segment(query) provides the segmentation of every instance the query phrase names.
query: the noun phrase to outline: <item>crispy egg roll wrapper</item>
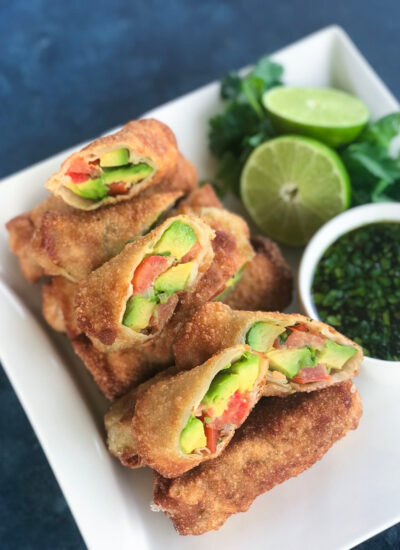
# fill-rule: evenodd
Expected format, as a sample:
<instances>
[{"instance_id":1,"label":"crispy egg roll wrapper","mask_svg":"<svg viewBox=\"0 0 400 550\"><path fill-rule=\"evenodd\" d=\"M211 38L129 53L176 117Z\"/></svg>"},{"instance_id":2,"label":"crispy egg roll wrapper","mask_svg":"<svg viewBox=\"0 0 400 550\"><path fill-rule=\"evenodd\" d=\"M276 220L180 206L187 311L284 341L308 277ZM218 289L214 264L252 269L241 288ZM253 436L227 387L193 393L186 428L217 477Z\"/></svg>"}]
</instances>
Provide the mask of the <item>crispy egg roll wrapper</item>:
<instances>
[{"instance_id":1,"label":"crispy egg roll wrapper","mask_svg":"<svg viewBox=\"0 0 400 550\"><path fill-rule=\"evenodd\" d=\"M219 351L234 345L246 343L246 335L251 326L258 321L264 321L285 327L292 326L297 323L303 323L313 332L338 344L354 347L357 351L344 365L341 370L331 372L330 380L324 380L302 384L297 383L285 377L277 377L271 369L268 373L266 385L264 387L264 396L284 396L296 392L310 392L351 379L358 374L363 355L360 346L343 335L327 324L314 320L299 314L286 314L274 312L253 312L233 310L224 304L215 302L206 304L197 310L178 335L174 344L174 352L176 364L179 369L188 369L206 360Z\"/></svg>"},{"instance_id":2,"label":"crispy egg roll wrapper","mask_svg":"<svg viewBox=\"0 0 400 550\"><path fill-rule=\"evenodd\" d=\"M75 298L75 306L78 325L82 332L86 334L100 351L109 351L127 348L147 342L158 333L150 335L137 332L122 324L127 302L132 293L132 287L131 282L136 268L147 254L151 254L153 248L170 225L176 221L180 221L190 226L195 233L199 247L193 260L197 270L188 291L192 290L210 265L214 255L211 242L214 237L214 231L198 217L182 215L170 218L148 234L126 245L120 254L116 256L91 273L87 278L80 282ZM177 299L179 295L185 295L186 291L175 295Z\"/></svg>"},{"instance_id":3,"label":"crispy egg roll wrapper","mask_svg":"<svg viewBox=\"0 0 400 550\"><path fill-rule=\"evenodd\" d=\"M134 201L125 202L96 211L85 212L74 209L67 213L50 210L44 213L41 223L35 232L32 241L32 246L37 261L48 275L61 275L73 281L77 282L88 276L92 272L121 251L127 242L147 232L156 221L158 217L173 207L175 203L182 195L179 191L159 193L145 192Z\"/></svg>"},{"instance_id":4,"label":"crispy egg roll wrapper","mask_svg":"<svg viewBox=\"0 0 400 550\"><path fill-rule=\"evenodd\" d=\"M92 375L102 392L107 398L112 399L126 392L131 385L137 385L174 363L172 345L177 332L195 309L215 296L216 290L225 284L228 279L236 273L239 268L251 258L254 254L248 242L248 226L241 218L222 209L216 212L216 208L207 211L208 220L216 231L216 235L212 243L214 258L211 265L197 285L195 292L183 296L172 319L158 336L147 345L108 353L103 353L95 349L90 340L77 329L74 308L68 305L69 296L74 296L69 287L63 292L63 278L54 278L55 285L50 284L43 293L43 310L46 320L57 330L67 330L63 324L63 313L68 316L64 323L69 327L68 334L72 341L74 349ZM199 212L206 203L218 205L218 199L210 186L203 186L188 195L184 203ZM240 240L236 243L234 235L229 233L233 226L235 234L239 232Z\"/></svg>"},{"instance_id":5,"label":"crispy egg roll wrapper","mask_svg":"<svg viewBox=\"0 0 400 550\"><path fill-rule=\"evenodd\" d=\"M61 332L65 332L69 338L73 338L80 334L81 332L77 324L76 312L74 306L74 300L78 285L63 277L53 277L50 282L43 285L42 290L42 314L49 325L55 330Z\"/></svg>"},{"instance_id":6,"label":"crispy egg roll wrapper","mask_svg":"<svg viewBox=\"0 0 400 550\"><path fill-rule=\"evenodd\" d=\"M217 446L216 452L212 453L207 450L187 454L180 448L180 435L189 418L196 410L209 388L216 374L229 364L240 359L245 352L251 349L247 346L236 346L218 353L204 363L188 371L181 372L170 378L161 380L152 384L142 393L137 398L132 424L137 444L138 454L146 463L165 477L176 477L205 461L217 457L228 444L232 437L236 428L233 424L229 424L229 429ZM259 372L254 387L249 397L249 409L245 419L260 397L268 368L268 362L265 357L254 352L259 356Z\"/></svg>"},{"instance_id":7,"label":"crispy egg roll wrapper","mask_svg":"<svg viewBox=\"0 0 400 550\"><path fill-rule=\"evenodd\" d=\"M260 400L249 417L236 433L230 444L220 456L203 464L175 479L167 479L155 473L153 510L162 510L169 516L180 535L198 535L220 528L231 515L246 511L257 497L281 483L300 474L321 459L334 443L346 435L348 431L357 428L362 412L360 397L353 383L349 381L311 394L297 394L285 399L273 398Z\"/></svg>"},{"instance_id":8,"label":"crispy egg roll wrapper","mask_svg":"<svg viewBox=\"0 0 400 550\"><path fill-rule=\"evenodd\" d=\"M104 418L104 422L107 435L107 445L110 452L112 454L120 460L122 464L131 468L138 468L146 465L144 459L138 456L136 437L132 425L132 419L134 414L137 398L153 384L161 380L166 380L178 372L175 367L171 367L131 390L113 403Z\"/></svg>"},{"instance_id":9,"label":"crispy egg roll wrapper","mask_svg":"<svg viewBox=\"0 0 400 550\"><path fill-rule=\"evenodd\" d=\"M61 275L73 281L78 281L86 277L89 273L120 252L125 244L130 240L149 231L154 222L167 214L177 200L197 187L197 177L195 167L180 154L176 172L170 177L140 194L132 201L121 202L115 205L91 212L78 210L67 205L61 199L51 196L31 211L15 217L6 224L8 230L11 251L17 255L24 277L32 282L36 282L45 275Z\"/></svg>"},{"instance_id":10,"label":"crispy egg roll wrapper","mask_svg":"<svg viewBox=\"0 0 400 550\"><path fill-rule=\"evenodd\" d=\"M159 121L152 119L143 119L129 122L123 126L121 130L113 134L98 138L80 151L72 154L62 164L60 170L50 177L46 184L47 189L72 207L83 210L93 210L104 206L131 199L150 186L155 185L165 178L169 178L176 169L178 158L178 151L175 136L168 126ZM132 185L128 193L115 196L108 196L101 200L92 200L80 197L64 186L72 181L66 173L75 159L82 159L87 162L97 161L102 154L121 148L129 150L130 154L129 160L135 164L144 163L152 167L153 172L141 181Z\"/></svg>"},{"instance_id":11,"label":"crispy egg roll wrapper","mask_svg":"<svg viewBox=\"0 0 400 550\"><path fill-rule=\"evenodd\" d=\"M243 309L252 311L259 310L270 311L283 310L292 302L293 278L291 269L284 259L277 244L265 237L257 236L250 239L256 254L253 260L244 273L242 278L227 296L224 302L234 309Z\"/></svg>"}]
</instances>

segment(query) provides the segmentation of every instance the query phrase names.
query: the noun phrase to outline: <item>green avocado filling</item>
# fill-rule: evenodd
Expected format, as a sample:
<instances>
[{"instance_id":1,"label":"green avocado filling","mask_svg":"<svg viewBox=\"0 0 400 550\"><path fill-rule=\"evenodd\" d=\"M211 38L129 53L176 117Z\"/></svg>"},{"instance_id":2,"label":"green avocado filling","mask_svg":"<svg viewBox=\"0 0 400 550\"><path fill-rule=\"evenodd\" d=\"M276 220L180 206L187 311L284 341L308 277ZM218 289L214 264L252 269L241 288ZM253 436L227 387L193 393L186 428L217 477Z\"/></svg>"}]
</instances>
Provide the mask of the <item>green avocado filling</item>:
<instances>
[{"instance_id":1,"label":"green avocado filling","mask_svg":"<svg viewBox=\"0 0 400 550\"><path fill-rule=\"evenodd\" d=\"M346 363L356 352L356 347L341 345L315 334L300 324L289 327L285 327L275 324L271 321L259 321L252 324L247 332L245 341L253 350L264 353L269 359L271 372L275 372L277 377L292 379L297 376L304 367L319 367L311 373L309 370L306 377L301 376L295 380L300 383L329 379L329 374L332 369L341 370ZM290 343L289 347L286 343L291 336ZM296 343L301 344L296 348Z\"/></svg>"},{"instance_id":2,"label":"green avocado filling","mask_svg":"<svg viewBox=\"0 0 400 550\"><path fill-rule=\"evenodd\" d=\"M129 162L130 153L128 149L120 148L103 154L99 160L98 173L96 177L90 177L85 181L74 182L73 176L70 175L72 182L65 185L69 190L80 197L96 201L102 200L108 196L112 195L127 194L130 187L146 178L152 174L153 168L146 163L142 163L134 164ZM116 189L112 190L113 184L118 184ZM81 177L85 174L77 174Z\"/></svg>"},{"instance_id":3,"label":"green avocado filling","mask_svg":"<svg viewBox=\"0 0 400 550\"><path fill-rule=\"evenodd\" d=\"M284 327L263 321L260 321L253 324L248 331L246 337L246 342L254 351L265 352L269 349L272 348L275 340L281 333L286 332Z\"/></svg>"},{"instance_id":4,"label":"green avocado filling","mask_svg":"<svg viewBox=\"0 0 400 550\"><path fill-rule=\"evenodd\" d=\"M187 288L195 271L195 262L191 261L183 263L178 263L191 249L197 240L194 230L187 224L177 220L172 223L164 232L153 248L137 267L133 275L132 283L144 291L129 297L122 320L122 324L138 332L146 331L153 320L158 323L158 305L166 304L172 295ZM159 274L140 269L147 259L157 260L158 255L165 258L164 266L165 270Z\"/></svg>"},{"instance_id":5,"label":"green avocado filling","mask_svg":"<svg viewBox=\"0 0 400 550\"><path fill-rule=\"evenodd\" d=\"M196 412L190 416L180 435L180 446L184 453L189 454L198 449L206 447L206 440L210 452L215 452L215 448L210 448L208 440L205 435L205 431L216 430L215 425L218 425L221 417L226 415L233 400L245 399L248 393L252 391L259 375L259 356L246 351L237 361L227 365L217 373L213 379ZM244 412L247 413L248 407L247 400L244 405ZM229 424L229 418L225 418L225 423ZM220 436L221 428L217 431Z\"/></svg>"},{"instance_id":6,"label":"green avocado filling","mask_svg":"<svg viewBox=\"0 0 400 550\"><path fill-rule=\"evenodd\" d=\"M357 350L351 346L341 345L329 340L324 341L322 349L317 349L308 345L297 348L284 348L287 338L281 338L282 334L278 336L280 346L284 346L279 349L270 348L266 353L270 363L270 370L279 372L288 378L291 379L297 376L302 368L307 367L315 367L319 365L325 367L327 376L332 370L341 370L352 356L353 357ZM319 379L323 379L324 372L322 372ZM308 381L317 381L318 379L311 379ZM306 380L299 382L306 383Z\"/></svg>"},{"instance_id":7,"label":"green avocado filling","mask_svg":"<svg viewBox=\"0 0 400 550\"><path fill-rule=\"evenodd\" d=\"M246 265L243 265L236 273L235 275L230 278L227 282L224 290L213 299L216 301L220 301L224 300L229 293L241 279L244 273Z\"/></svg>"}]
</instances>

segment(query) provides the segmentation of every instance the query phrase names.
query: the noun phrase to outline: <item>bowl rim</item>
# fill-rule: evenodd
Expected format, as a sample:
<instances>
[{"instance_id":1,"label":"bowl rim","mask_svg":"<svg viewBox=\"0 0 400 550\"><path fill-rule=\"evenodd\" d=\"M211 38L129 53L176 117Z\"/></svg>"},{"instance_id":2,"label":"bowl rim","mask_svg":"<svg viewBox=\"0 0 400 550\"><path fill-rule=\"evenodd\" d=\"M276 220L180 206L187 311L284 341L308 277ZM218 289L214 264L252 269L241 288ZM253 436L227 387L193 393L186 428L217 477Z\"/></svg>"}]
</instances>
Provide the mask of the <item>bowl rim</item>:
<instances>
[{"instance_id":1,"label":"bowl rim","mask_svg":"<svg viewBox=\"0 0 400 550\"><path fill-rule=\"evenodd\" d=\"M322 256L329 246L335 242L338 238L351 231L365 225L382 222L389 222L400 223L400 204L395 202L383 202L362 205L351 208L333 218L321 227L313 236L307 245L304 251L300 262L297 279L297 283L298 297L301 310L308 316L317 320L320 320L317 309L314 304L312 297L311 287L317 265ZM392 365L399 366L400 361L391 361L368 356L364 356L366 360L383 365Z\"/></svg>"}]
</instances>

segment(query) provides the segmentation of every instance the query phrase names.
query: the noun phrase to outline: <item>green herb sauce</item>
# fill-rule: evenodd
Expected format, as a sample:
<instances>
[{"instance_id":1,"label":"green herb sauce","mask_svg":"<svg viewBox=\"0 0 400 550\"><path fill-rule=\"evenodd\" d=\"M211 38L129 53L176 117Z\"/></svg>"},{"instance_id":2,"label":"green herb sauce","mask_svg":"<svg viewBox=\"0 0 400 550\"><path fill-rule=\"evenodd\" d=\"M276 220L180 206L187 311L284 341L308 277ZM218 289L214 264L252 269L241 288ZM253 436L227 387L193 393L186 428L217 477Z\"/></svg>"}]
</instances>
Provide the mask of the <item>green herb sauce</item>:
<instances>
[{"instance_id":1,"label":"green herb sauce","mask_svg":"<svg viewBox=\"0 0 400 550\"><path fill-rule=\"evenodd\" d=\"M365 354L380 359L400 361L400 223L382 223L364 225L344 235L326 250L316 269L312 288L314 300L320 319L332 325L362 346Z\"/></svg>"}]
</instances>

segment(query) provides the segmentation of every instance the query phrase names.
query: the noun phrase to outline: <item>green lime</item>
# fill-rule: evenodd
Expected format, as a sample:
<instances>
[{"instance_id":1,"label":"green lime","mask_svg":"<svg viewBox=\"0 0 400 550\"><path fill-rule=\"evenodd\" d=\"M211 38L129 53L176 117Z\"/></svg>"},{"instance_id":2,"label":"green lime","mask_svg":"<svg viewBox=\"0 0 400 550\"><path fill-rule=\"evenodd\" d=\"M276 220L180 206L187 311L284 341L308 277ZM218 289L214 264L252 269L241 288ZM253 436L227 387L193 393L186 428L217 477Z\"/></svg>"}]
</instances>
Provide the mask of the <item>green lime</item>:
<instances>
[{"instance_id":1,"label":"green lime","mask_svg":"<svg viewBox=\"0 0 400 550\"><path fill-rule=\"evenodd\" d=\"M274 125L279 133L292 133L309 136L322 141L332 147L337 147L355 140L366 125L369 119L369 111L365 104L357 97L335 89L283 87L276 87L264 94L263 102L272 119Z\"/></svg>"},{"instance_id":2,"label":"green lime","mask_svg":"<svg viewBox=\"0 0 400 550\"><path fill-rule=\"evenodd\" d=\"M265 142L255 149L246 162L241 177L241 193L242 199L252 219L264 233L276 240L286 244L295 246L304 245L322 224L349 207L351 190L349 177L341 160L334 150L313 139L297 136L282 136Z\"/></svg>"}]
</instances>

